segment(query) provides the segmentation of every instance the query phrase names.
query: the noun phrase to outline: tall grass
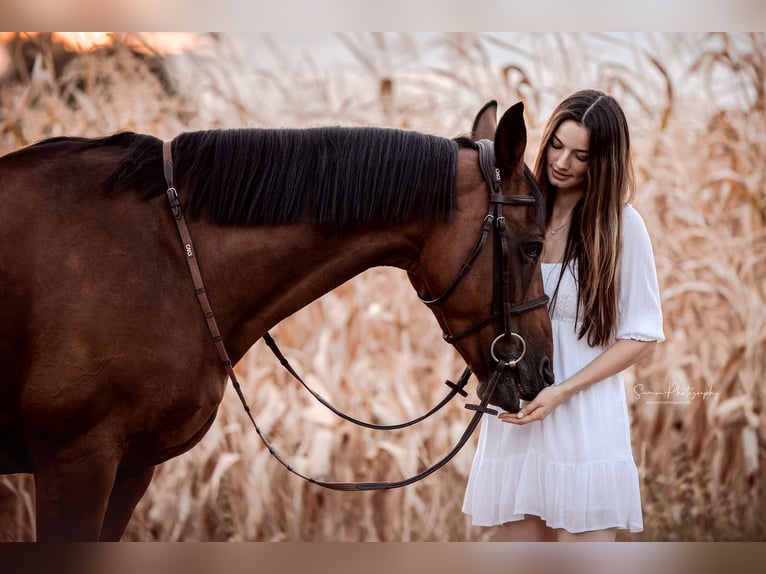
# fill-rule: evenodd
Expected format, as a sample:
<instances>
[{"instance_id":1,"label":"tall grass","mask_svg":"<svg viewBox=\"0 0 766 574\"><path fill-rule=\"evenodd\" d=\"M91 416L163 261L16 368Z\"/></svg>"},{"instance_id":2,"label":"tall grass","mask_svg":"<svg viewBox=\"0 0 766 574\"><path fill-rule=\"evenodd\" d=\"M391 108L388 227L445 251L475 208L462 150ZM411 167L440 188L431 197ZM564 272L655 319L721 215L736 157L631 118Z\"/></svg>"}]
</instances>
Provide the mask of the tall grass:
<instances>
[{"instance_id":1,"label":"tall grass","mask_svg":"<svg viewBox=\"0 0 766 574\"><path fill-rule=\"evenodd\" d=\"M766 153L766 37L762 34L646 35L560 34L531 35L439 34L434 35L348 34L335 37L357 63L343 74L308 55L293 59L274 38L262 37L255 57L241 55L228 37L204 37L200 48L163 78L147 57L128 47L136 38L122 38L111 50L83 53L56 69L53 42L40 38L32 73L0 84L0 151L6 152L51 134L98 135L127 128L168 138L182 130L232 126L391 125L450 136L466 131L482 102L495 98L505 107L523 98L530 132L529 161L533 159L541 127L555 102L577 88L596 87L614 93L626 108L632 128L639 193L634 201L653 237L661 289L667 339L651 357L627 372L626 389L632 417L634 450L641 477L645 532L619 536L625 540L766 540L766 420L762 379L766 369L766 172L762 164ZM272 460L250 426L233 392L226 394L215 425L195 449L160 466L126 533L128 540L302 540L325 541L494 540L497 532L473 527L460 510L472 450L470 446L446 467L417 485L388 492L336 493L301 482ZM272 332L295 366L322 395L359 418L393 423L422 413L447 392L441 381L458 376L463 367L455 352L441 340L435 320L416 298L402 271L381 268L366 272L281 323ZM236 367L259 424L286 458L303 472L333 480L397 480L445 454L460 435L470 415L456 402L417 428L393 433L368 432L336 419L313 401L279 366L262 343L257 343ZM33 514L30 478L19 476L0 478L3 537L29 539Z\"/></svg>"}]
</instances>

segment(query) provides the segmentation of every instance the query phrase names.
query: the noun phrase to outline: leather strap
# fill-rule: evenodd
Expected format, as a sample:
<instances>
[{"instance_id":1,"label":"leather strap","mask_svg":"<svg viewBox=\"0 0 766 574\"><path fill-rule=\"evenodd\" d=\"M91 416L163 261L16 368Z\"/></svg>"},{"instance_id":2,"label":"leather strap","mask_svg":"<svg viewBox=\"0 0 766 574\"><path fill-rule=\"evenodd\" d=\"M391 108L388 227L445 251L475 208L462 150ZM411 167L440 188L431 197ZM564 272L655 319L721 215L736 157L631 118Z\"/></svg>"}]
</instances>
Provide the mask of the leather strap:
<instances>
[{"instance_id":1,"label":"leather strap","mask_svg":"<svg viewBox=\"0 0 766 574\"><path fill-rule=\"evenodd\" d=\"M482 232L477 242L474 246L469 256L452 282L446 290L438 297L431 299L425 299L418 295L421 302L427 305L434 305L440 303L449 296L458 284L471 268L484 246L491 230L494 219L494 215L488 214L485 218L483 223Z\"/></svg>"},{"instance_id":2,"label":"leather strap","mask_svg":"<svg viewBox=\"0 0 766 574\"><path fill-rule=\"evenodd\" d=\"M265 343L286 370L319 402L342 419L360 426L376 430L398 430L412 426L424 420L434 414L443 407L454 397L458 394L467 397L467 393L464 389L472 373L467 367L456 383L449 380L444 382L451 390L439 403L423 415L403 423L386 425L371 423L354 418L341 411L312 389L308 385L287 360L270 334L266 333L263 337Z\"/></svg>"},{"instance_id":3,"label":"leather strap","mask_svg":"<svg viewBox=\"0 0 766 574\"><path fill-rule=\"evenodd\" d=\"M163 158L165 175L168 183L167 195L171 209L184 250L187 264L198 301L201 308L213 341L215 345L222 363L232 377L234 375L232 364L224 345L207 293L196 257L190 233L185 219L177 192L173 184L173 169L171 145L170 140L163 143Z\"/></svg>"},{"instance_id":4,"label":"leather strap","mask_svg":"<svg viewBox=\"0 0 766 574\"><path fill-rule=\"evenodd\" d=\"M490 193L490 202L509 205L528 206L533 206L537 203L533 196L525 195L521 196L517 195L510 196L499 193Z\"/></svg>"}]
</instances>

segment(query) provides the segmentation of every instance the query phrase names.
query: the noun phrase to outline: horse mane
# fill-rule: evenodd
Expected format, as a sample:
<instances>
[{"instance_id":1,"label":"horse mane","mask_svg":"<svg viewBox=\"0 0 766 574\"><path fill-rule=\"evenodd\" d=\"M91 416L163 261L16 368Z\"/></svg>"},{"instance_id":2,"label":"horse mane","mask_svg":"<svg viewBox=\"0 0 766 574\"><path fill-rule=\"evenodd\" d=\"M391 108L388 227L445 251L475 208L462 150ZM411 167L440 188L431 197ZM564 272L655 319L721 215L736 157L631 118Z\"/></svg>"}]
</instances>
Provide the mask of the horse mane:
<instances>
[{"instance_id":1,"label":"horse mane","mask_svg":"<svg viewBox=\"0 0 766 574\"><path fill-rule=\"evenodd\" d=\"M321 225L393 224L415 216L425 220L450 216L455 207L456 152L460 144L455 140L399 129L364 127L326 127L302 129L237 129L188 132L177 136L172 143L176 185L188 198L188 214L194 218L205 210L210 221L222 224L279 224L308 221ZM98 140L103 145L127 145L126 153L106 184L111 189L139 188L148 198L165 192L166 186L162 172L161 141L151 136L123 133Z\"/></svg>"}]
</instances>

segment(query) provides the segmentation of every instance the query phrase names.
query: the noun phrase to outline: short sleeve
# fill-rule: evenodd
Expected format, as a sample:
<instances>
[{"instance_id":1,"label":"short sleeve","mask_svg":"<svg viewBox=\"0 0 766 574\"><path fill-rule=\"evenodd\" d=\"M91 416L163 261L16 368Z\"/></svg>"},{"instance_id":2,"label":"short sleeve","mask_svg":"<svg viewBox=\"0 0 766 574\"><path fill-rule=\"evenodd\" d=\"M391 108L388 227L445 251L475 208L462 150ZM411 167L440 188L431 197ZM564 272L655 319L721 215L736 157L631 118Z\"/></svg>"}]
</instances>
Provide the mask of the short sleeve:
<instances>
[{"instance_id":1,"label":"short sleeve","mask_svg":"<svg viewBox=\"0 0 766 574\"><path fill-rule=\"evenodd\" d=\"M643 220L638 212L629 204L623 209L623 241L621 261L621 271L618 304L619 308L616 339L634 339L642 341L664 341L663 320L658 281L653 251L649 235Z\"/></svg>"}]
</instances>

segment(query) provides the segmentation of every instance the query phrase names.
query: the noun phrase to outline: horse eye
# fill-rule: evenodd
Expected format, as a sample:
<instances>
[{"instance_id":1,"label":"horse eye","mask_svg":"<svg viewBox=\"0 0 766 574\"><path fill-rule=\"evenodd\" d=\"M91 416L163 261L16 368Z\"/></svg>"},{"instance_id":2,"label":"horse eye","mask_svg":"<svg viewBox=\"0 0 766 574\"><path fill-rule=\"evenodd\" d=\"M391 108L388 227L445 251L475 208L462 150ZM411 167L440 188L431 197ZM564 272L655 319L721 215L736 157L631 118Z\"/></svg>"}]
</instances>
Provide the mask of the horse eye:
<instances>
[{"instance_id":1,"label":"horse eye","mask_svg":"<svg viewBox=\"0 0 766 574\"><path fill-rule=\"evenodd\" d=\"M533 260L537 260L541 256L543 249L543 242L526 242L523 247L524 254L528 257Z\"/></svg>"}]
</instances>

